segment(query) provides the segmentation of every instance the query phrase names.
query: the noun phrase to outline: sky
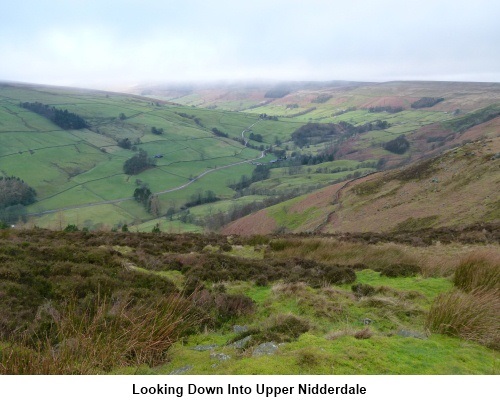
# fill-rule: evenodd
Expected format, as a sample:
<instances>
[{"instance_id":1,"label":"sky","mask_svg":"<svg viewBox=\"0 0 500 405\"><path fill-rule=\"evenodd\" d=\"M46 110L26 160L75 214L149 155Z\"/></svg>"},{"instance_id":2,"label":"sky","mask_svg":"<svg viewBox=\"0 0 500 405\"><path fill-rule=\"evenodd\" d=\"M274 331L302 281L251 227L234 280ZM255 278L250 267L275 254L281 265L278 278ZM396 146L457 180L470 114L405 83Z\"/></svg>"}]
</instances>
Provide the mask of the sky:
<instances>
[{"instance_id":1,"label":"sky","mask_svg":"<svg viewBox=\"0 0 500 405\"><path fill-rule=\"evenodd\" d=\"M0 29L0 81L10 81L101 88L114 88L139 84L210 81L301 80L321 81L329 80L374 81L412 80L479 81L500 82L500 0L461 1L457 0L302 0L176 0L17 0L3 3Z\"/></svg>"}]
</instances>

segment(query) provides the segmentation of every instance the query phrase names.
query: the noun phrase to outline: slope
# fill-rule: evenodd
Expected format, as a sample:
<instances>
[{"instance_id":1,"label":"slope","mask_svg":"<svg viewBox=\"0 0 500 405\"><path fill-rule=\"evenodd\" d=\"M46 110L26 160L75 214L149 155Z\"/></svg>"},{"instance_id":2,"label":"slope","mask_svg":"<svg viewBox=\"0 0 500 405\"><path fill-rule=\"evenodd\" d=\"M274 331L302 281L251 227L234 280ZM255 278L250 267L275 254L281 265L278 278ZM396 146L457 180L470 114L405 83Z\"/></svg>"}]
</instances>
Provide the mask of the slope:
<instances>
[{"instance_id":1,"label":"slope","mask_svg":"<svg viewBox=\"0 0 500 405\"><path fill-rule=\"evenodd\" d=\"M274 231L301 232L376 232L394 230L412 230L421 228L472 224L478 222L498 221L500 217L500 203L498 192L500 185L500 138L496 137L465 144L432 158L425 159L404 168L371 175L365 178L341 183L308 195L291 200L266 209L266 214L258 213L259 219L268 218L276 223ZM256 222L256 218L251 216L230 224L225 228L224 233L249 234L255 233L252 224Z\"/></svg>"}]
</instances>

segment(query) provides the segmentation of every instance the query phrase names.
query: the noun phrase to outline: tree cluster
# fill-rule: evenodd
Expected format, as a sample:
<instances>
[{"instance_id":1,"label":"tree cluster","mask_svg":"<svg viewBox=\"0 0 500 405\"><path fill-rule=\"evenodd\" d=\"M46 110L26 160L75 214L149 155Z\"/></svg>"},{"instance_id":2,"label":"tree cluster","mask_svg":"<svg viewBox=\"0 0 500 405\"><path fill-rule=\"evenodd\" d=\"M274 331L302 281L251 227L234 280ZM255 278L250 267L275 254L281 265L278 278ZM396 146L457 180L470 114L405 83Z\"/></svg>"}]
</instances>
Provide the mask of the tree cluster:
<instances>
[{"instance_id":1,"label":"tree cluster","mask_svg":"<svg viewBox=\"0 0 500 405\"><path fill-rule=\"evenodd\" d=\"M435 105L440 102L444 101L444 98L424 97L422 97L422 98L416 101L411 104L411 107L417 109L422 108L431 107Z\"/></svg>"},{"instance_id":2,"label":"tree cluster","mask_svg":"<svg viewBox=\"0 0 500 405\"><path fill-rule=\"evenodd\" d=\"M295 160L299 161L301 165L316 165L325 162L329 162L334 161L334 153L324 153L316 155L306 154L299 154L299 155L295 157Z\"/></svg>"},{"instance_id":3,"label":"tree cluster","mask_svg":"<svg viewBox=\"0 0 500 405\"><path fill-rule=\"evenodd\" d=\"M378 106L374 107L371 107L367 110L371 113L382 112L393 113L397 113L403 111L403 107L385 106Z\"/></svg>"},{"instance_id":4,"label":"tree cluster","mask_svg":"<svg viewBox=\"0 0 500 405\"><path fill-rule=\"evenodd\" d=\"M184 209L192 207L199 205L215 202L220 200L212 190L206 190L203 194L200 190L198 193L194 194L191 196L189 201L185 203L183 207L180 209Z\"/></svg>"},{"instance_id":5,"label":"tree cluster","mask_svg":"<svg viewBox=\"0 0 500 405\"><path fill-rule=\"evenodd\" d=\"M263 113L259 115L259 118L265 120L271 120L278 121L278 117L276 116L272 116L265 114L267 113Z\"/></svg>"},{"instance_id":6,"label":"tree cluster","mask_svg":"<svg viewBox=\"0 0 500 405\"><path fill-rule=\"evenodd\" d=\"M36 113L50 120L60 127L64 129L80 129L87 128L88 125L83 118L76 114L47 105L37 102L29 103L31 102L20 103L20 106Z\"/></svg>"},{"instance_id":7,"label":"tree cluster","mask_svg":"<svg viewBox=\"0 0 500 405\"><path fill-rule=\"evenodd\" d=\"M15 223L20 219L24 219L26 212L25 206L35 202L36 193L34 189L29 186L21 179L14 177L0 177L0 222L9 223Z\"/></svg>"},{"instance_id":8,"label":"tree cluster","mask_svg":"<svg viewBox=\"0 0 500 405\"><path fill-rule=\"evenodd\" d=\"M240 179L237 183L231 184L228 186L236 191L239 191L248 187L253 183L256 182L268 179L270 175L270 170L269 166L265 165L260 165L255 167L250 178L246 175L242 175Z\"/></svg>"},{"instance_id":9,"label":"tree cluster","mask_svg":"<svg viewBox=\"0 0 500 405\"><path fill-rule=\"evenodd\" d=\"M125 174L130 175L135 175L147 169L155 166L154 160L148 156L147 152L141 149L138 153L131 158L125 161L123 168Z\"/></svg>"},{"instance_id":10,"label":"tree cluster","mask_svg":"<svg viewBox=\"0 0 500 405\"><path fill-rule=\"evenodd\" d=\"M117 145L122 148L127 149L131 149L132 147L132 143L129 138L126 138L118 140Z\"/></svg>"},{"instance_id":11,"label":"tree cluster","mask_svg":"<svg viewBox=\"0 0 500 405\"><path fill-rule=\"evenodd\" d=\"M212 134L213 132L216 136L228 138L229 137L228 133L226 133L222 131L215 127L213 128L212 129Z\"/></svg>"},{"instance_id":12,"label":"tree cluster","mask_svg":"<svg viewBox=\"0 0 500 405\"><path fill-rule=\"evenodd\" d=\"M258 142L263 142L263 138L261 134L254 134L252 131L249 136L249 139Z\"/></svg>"},{"instance_id":13,"label":"tree cluster","mask_svg":"<svg viewBox=\"0 0 500 405\"><path fill-rule=\"evenodd\" d=\"M382 130L387 128L391 125L386 121L377 120L376 121L357 126L351 124L341 120L339 123L308 123L294 131L291 136L295 144L299 147L303 147L309 144L313 144L325 142L332 140L334 138L341 140L349 137L353 135L363 133L374 130Z\"/></svg>"},{"instance_id":14,"label":"tree cluster","mask_svg":"<svg viewBox=\"0 0 500 405\"><path fill-rule=\"evenodd\" d=\"M154 125L151 129L151 132L156 135L162 135L164 132L163 128L156 128Z\"/></svg>"},{"instance_id":15,"label":"tree cluster","mask_svg":"<svg viewBox=\"0 0 500 405\"><path fill-rule=\"evenodd\" d=\"M390 152L398 154L403 154L409 149L410 145L409 141L408 141L404 135L402 135L384 144L384 149Z\"/></svg>"},{"instance_id":16,"label":"tree cluster","mask_svg":"<svg viewBox=\"0 0 500 405\"><path fill-rule=\"evenodd\" d=\"M456 132L463 132L472 127L488 121L500 116L500 104L492 105L485 108L467 114L463 116L449 121L444 124L446 127L451 129Z\"/></svg>"},{"instance_id":17,"label":"tree cluster","mask_svg":"<svg viewBox=\"0 0 500 405\"><path fill-rule=\"evenodd\" d=\"M346 113L349 112L357 110L357 108L355 107L349 107L345 109L331 114L332 117L338 116Z\"/></svg>"},{"instance_id":18,"label":"tree cluster","mask_svg":"<svg viewBox=\"0 0 500 405\"><path fill-rule=\"evenodd\" d=\"M135 201L143 205L147 212L151 214L156 217L160 216L161 210L160 202L157 195L153 194L147 185L144 184L134 190L133 196Z\"/></svg>"},{"instance_id":19,"label":"tree cluster","mask_svg":"<svg viewBox=\"0 0 500 405\"><path fill-rule=\"evenodd\" d=\"M327 94L320 94L322 95L318 95L314 100L313 98L312 103L324 103L330 99L332 98L332 96Z\"/></svg>"},{"instance_id":20,"label":"tree cluster","mask_svg":"<svg viewBox=\"0 0 500 405\"><path fill-rule=\"evenodd\" d=\"M35 201L36 193L34 189L29 186L22 180L18 178L14 177L0 177L0 208L4 208L10 206L19 204L23 205L27 205L31 204Z\"/></svg>"}]
</instances>

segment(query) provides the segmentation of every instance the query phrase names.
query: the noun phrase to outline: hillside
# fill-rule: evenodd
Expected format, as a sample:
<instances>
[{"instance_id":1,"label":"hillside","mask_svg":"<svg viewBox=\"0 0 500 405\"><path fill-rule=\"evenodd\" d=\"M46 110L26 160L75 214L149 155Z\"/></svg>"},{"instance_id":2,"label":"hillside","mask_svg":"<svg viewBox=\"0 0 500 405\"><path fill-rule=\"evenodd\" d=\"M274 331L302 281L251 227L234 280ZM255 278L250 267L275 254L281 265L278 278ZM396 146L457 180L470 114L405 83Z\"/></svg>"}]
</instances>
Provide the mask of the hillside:
<instances>
[{"instance_id":1,"label":"hillside","mask_svg":"<svg viewBox=\"0 0 500 405\"><path fill-rule=\"evenodd\" d=\"M245 234L260 233L253 227L266 228L266 224L260 223L255 225L258 221L274 225L273 231L290 232L372 232L396 230L412 230L420 228L470 224L478 222L488 222L500 219L500 210L498 192L500 185L500 137L495 137L466 144L448 151L435 157L426 159L404 168L376 174L358 180L341 183L321 190L277 205L229 224L222 232L227 233Z\"/></svg>"},{"instance_id":2,"label":"hillside","mask_svg":"<svg viewBox=\"0 0 500 405\"><path fill-rule=\"evenodd\" d=\"M116 230L125 227L135 231L198 232L219 230L228 223L260 209L272 206L262 218L262 232L316 229L331 211L326 201L318 207L302 196L324 187L333 187L321 195L334 193L338 184L376 171L385 170L437 155L466 141L500 136L500 85L492 83L395 82L385 83L320 82L249 85L242 84L182 87L184 97L167 97L168 87L158 95L154 87L140 95L34 85L6 83L0 85L0 173L2 177L19 179L34 190L36 199L0 207L0 223L63 229L69 225L79 228ZM275 205L298 197L303 205L287 210ZM187 96L206 100L194 108L187 100ZM242 109L230 107L233 103L255 103ZM218 104L214 106L211 94L216 94Z\"/></svg>"},{"instance_id":3,"label":"hillside","mask_svg":"<svg viewBox=\"0 0 500 405\"><path fill-rule=\"evenodd\" d=\"M196 193L210 190L221 198L231 197L234 192L227 184L231 181L237 182L242 175L251 175L253 167L250 163L255 160L265 162L273 158L272 154L264 158L263 150L270 144L263 140L261 149L244 146L242 135L248 127L258 128L264 137L286 136L298 126L281 122L260 121L258 116L218 111L198 110L136 96L95 91L30 85L4 84L0 86L0 173L4 176L17 176L36 190L37 199L22 215L37 226L64 228L69 223L88 228L105 227L120 227L124 224L133 225L152 219L172 208L177 212ZM49 116L52 111L67 111L84 120L84 128L63 128L45 116L25 107L32 104L42 106ZM133 200L134 190L146 186L158 199L160 207L155 215ZM124 164L142 149L147 153L151 162L138 173L128 174L124 173ZM224 136L214 135L214 127Z\"/></svg>"}]
</instances>

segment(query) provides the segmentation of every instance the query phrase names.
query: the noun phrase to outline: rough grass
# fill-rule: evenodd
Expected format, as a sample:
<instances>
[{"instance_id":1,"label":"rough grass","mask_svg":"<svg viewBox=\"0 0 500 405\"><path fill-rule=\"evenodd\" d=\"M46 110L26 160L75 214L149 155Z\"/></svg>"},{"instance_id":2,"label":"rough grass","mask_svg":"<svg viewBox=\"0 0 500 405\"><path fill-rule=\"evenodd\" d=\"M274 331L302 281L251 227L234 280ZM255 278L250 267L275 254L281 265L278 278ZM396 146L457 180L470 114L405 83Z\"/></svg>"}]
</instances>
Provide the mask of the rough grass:
<instances>
[{"instance_id":1,"label":"rough grass","mask_svg":"<svg viewBox=\"0 0 500 405\"><path fill-rule=\"evenodd\" d=\"M455 270L454 283L456 287L466 292L469 292L479 288L483 289L500 291L500 254L492 252L486 253L475 252L470 254L462 259Z\"/></svg>"},{"instance_id":2,"label":"rough grass","mask_svg":"<svg viewBox=\"0 0 500 405\"><path fill-rule=\"evenodd\" d=\"M457 290L452 292L440 295L434 302L427 317L426 327L435 332L459 337L463 339L475 341L499 351L500 347L500 297L498 291L493 291L475 290L469 293Z\"/></svg>"},{"instance_id":3,"label":"rough grass","mask_svg":"<svg viewBox=\"0 0 500 405\"><path fill-rule=\"evenodd\" d=\"M49 303L39 310L38 317L45 317L45 335L35 339L22 334L15 343L0 350L0 374L95 374L106 373L117 367L147 365L154 366L165 362L171 345L192 328L200 320L193 308L192 302L179 295L172 295L149 305L132 306L130 301L123 300L115 302L95 300L82 309L76 300L72 300L58 310Z\"/></svg>"}]
</instances>

